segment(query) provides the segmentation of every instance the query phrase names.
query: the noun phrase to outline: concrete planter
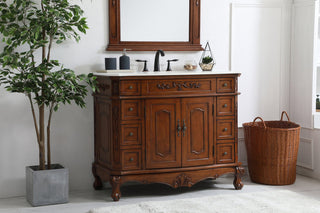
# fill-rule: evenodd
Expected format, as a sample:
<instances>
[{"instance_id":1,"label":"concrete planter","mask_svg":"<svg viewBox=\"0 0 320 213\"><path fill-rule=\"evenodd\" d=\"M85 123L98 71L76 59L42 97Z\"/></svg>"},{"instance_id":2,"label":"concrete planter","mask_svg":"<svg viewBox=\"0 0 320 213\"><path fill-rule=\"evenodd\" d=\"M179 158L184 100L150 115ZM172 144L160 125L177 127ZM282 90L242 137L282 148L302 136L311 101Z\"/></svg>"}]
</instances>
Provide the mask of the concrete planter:
<instances>
[{"instance_id":1,"label":"concrete planter","mask_svg":"<svg viewBox=\"0 0 320 213\"><path fill-rule=\"evenodd\" d=\"M56 204L67 203L69 194L69 174L68 169L64 168L58 164L53 164L52 169L48 170L37 170L38 166L32 166L26 167L26 185L27 201L33 206L38 206Z\"/></svg>"}]
</instances>

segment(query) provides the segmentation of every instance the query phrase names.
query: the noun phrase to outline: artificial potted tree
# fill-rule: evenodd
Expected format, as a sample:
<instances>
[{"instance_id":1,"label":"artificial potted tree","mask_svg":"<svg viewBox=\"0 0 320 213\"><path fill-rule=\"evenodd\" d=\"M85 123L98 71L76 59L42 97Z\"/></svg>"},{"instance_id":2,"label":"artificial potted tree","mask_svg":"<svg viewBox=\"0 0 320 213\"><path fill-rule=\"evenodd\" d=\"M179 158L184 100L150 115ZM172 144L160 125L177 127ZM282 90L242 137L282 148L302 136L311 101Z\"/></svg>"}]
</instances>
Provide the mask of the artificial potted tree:
<instances>
[{"instance_id":1,"label":"artificial potted tree","mask_svg":"<svg viewBox=\"0 0 320 213\"><path fill-rule=\"evenodd\" d=\"M83 10L77 5L70 4L68 0L16 0L10 1L0 0L0 32L3 38L2 40L6 45L0 55L0 85L3 85L9 92L25 94L30 104L39 152L39 165L26 168L27 192L27 200L34 206L62 203L68 202L68 171L59 165L51 164L50 144L50 133L51 121L53 113L58 110L61 104L71 104L72 102L81 107L85 107L85 103L84 99L87 94L87 86L82 84L82 80L88 84L95 90L95 78L92 74L84 75L76 75L73 70L66 68L57 60L52 59L51 54L54 45L63 43L66 39L72 39L79 41L80 37L79 33L86 33L87 25L86 20L83 16Z\"/></svg>"}]
</instances>

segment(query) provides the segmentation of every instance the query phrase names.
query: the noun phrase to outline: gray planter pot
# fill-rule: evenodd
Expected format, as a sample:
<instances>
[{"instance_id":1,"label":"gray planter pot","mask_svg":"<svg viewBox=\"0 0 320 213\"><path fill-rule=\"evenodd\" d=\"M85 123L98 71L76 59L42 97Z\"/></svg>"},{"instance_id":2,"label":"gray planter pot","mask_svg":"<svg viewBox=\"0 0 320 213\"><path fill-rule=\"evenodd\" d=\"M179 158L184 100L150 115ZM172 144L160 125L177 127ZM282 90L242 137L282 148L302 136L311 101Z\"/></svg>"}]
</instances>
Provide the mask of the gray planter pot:
<instances>
[{"instance_id":1,"label":"gray planter pot","mask_svg":"<svg viewBox=\"0 0 320 213\"><path fill-rule=\"evenodd\" d=\"M48 170L37 170L38 166L32 166L26 167L26 193L27 201L33 206L37 206L57 204L66 203L68 202L69 190L69 174L68 169L64 168L58 164L53 164L52 169Z\"/></svg>"}]
</instances>

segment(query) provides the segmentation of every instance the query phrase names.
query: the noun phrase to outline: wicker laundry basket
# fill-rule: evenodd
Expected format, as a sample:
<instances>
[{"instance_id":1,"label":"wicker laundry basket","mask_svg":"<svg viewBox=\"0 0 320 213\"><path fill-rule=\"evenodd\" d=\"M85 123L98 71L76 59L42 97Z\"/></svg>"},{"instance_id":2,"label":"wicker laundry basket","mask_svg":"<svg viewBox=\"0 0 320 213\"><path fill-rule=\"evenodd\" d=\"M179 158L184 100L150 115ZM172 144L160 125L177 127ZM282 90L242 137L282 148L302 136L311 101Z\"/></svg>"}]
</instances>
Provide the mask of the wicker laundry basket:
<instances>
[{"instance_id":1,"label":"wicker laundry basket","mask_svg":"<svg viewBox=\"0 0 320 213\"><path fill-rule=\"evenodd\" d=\"M243 124L245 136L249 174L252 181L258 183L274 185L285 185L294 184L296 177L296 166L299 144L300 126L297 124L290 121L288 114L284 111L282 113L280 121L265 121L260 117L255 118L253 122ZM283 121L284 113L287 117L289 121ZM257 118L261 120L261 122L256 122Z\"/></svg>"}]
</instances>

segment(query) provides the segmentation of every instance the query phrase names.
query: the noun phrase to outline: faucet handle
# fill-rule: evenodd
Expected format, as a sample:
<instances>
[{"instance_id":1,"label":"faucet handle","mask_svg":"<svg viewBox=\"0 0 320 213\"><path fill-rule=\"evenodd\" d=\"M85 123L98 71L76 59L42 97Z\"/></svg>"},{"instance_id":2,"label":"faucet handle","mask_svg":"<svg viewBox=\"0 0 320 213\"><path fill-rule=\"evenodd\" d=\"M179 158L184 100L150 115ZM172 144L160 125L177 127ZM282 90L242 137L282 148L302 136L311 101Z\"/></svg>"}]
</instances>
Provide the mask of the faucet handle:
<instances>
[{"instance_id":1,"label":"faucet handle","mask_svg":"<svg viewBox=\"0 0 320 213\"><path fill-rule=\"evenodd\" d=\"M136 62L144 62L144 65L143 72L148 72L147 64L147 60L136 60Z\"/></svg>"},{"instance_id":2,"label":"faucet handle","mask_svg":"<svg viewBox=\"0 0 320 213\"><path fill-rule=\"evenodd\" d=\"M172 60L167 60L168 64L166 72L167 71L172 71L170 62L175 62L179 60L180 59L170 59Z\"/></svg>"}]
</instances>

